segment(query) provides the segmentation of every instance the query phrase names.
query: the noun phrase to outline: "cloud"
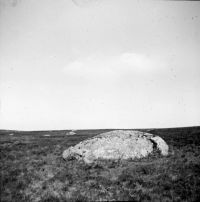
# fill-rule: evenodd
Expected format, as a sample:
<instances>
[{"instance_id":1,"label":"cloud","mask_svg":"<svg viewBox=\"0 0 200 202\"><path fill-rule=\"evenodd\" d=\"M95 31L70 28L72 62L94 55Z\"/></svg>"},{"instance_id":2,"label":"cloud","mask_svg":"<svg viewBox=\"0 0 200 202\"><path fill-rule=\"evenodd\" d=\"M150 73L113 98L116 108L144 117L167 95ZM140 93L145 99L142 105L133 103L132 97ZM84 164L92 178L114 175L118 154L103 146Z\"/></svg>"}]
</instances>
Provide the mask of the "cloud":
<instances>
[{"instance_id":1,"label":"cloud","mask_svg":"<svg viewBox=\"0 0 200 202\"><path fill-rule=\"evenodd\" d=\"M128 66L134 69L136 69L142 71L150 71L157 66L156 61L149 57L145 55L133 53L125 53L120 56L120 59L123 64Z\"/></svg>"},{"instance_id":2,"label":"cloud","mask_svg":"<svg viewBox=\"0 0 200 202\"><path fill-rule=\"evenodd\" d=\"M108 60L104 57L93 56L89 56L89 57L78 59L69 63L68 65L64 67L63 71L68 78L68 79L76 81L78 78L79 82L81 80L95 81L97 79L102 79L111 78L115 72L113 72L114 69L112 65L112 60Z\"/></svg>"},{"instance_id":3,"label":"cloud","mask_svg":"<svg viewBox=\"0 0 200 202\"><path fill-rule=\"evenodd\" d=\"M90 4L98 1L99 0L72 0L72 1L76 6L81 7L86 6Z\"/></svg>"},{"instance_id":4,"label":"cloud","mask_svg":"<svg viewBox=\"0 0 200 202\"><path fill-rule=\"evenodd\" d=\"M148 56L132 52L126 52L119 55L112 56L92 55L88 57L78 59L71 62L64 67L63 71L67 76L73 80L79 79L90 80L95 81L96 79L111 80L117 79L127 75L145 74L149 74L154 72L158 70L158 69L162 69L163 65L158 59Z\"/></svg>"}]
</instances>

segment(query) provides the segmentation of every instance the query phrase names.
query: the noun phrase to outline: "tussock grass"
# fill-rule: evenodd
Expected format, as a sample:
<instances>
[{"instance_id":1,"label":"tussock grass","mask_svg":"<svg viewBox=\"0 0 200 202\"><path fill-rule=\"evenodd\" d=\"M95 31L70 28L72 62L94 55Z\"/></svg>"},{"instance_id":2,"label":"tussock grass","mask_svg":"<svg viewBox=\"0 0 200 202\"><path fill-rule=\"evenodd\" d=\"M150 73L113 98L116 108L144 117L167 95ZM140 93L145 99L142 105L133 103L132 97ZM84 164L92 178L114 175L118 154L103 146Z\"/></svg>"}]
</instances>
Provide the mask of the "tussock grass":
<instances>
[{"instance_id":1,"label":"tussock grass","mask_svg":"<svg viewBox=\"0 0 200 202\"><path fill-rule=\"evenodd\" d=\"M1 175L1 201L32 202L40 201L45 202L85 201L200 201L200 127L195 128L163 129L153 130L149 132L160 136L170 145L170 152L168 156L162 157L159 153L155 153L143 159L118 161L108 160L99 160L94 163L88 165L81 161L72 160L66 161L62 159L62 151L68 147L72 146L85 139L106 131L97 130L93 131L76 131L77 135L73 136L65 136L66 131L52 131L47 133L52 137L43 137L47 132L13 132L14 136L9 136L10 131L1 131L0 138L1 159L0 163Z\"/></svg>"}]
</instances>

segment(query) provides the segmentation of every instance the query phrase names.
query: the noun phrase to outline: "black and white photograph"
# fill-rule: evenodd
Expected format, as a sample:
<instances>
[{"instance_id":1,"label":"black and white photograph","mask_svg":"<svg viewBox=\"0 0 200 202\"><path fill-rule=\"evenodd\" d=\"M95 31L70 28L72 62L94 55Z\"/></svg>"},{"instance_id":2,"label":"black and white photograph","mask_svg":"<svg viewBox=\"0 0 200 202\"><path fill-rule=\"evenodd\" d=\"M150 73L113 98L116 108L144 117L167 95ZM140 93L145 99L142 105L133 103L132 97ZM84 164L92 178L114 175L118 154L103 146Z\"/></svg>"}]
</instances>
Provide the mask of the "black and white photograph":
<instances>
[{"instance_id":1,"label":"black and white photograph","mask_svg":"<svg viewBox=\"0 0 200 202\"><path fill-rule=\"evenodd\" d=\"M0 202L86 202L105 201L166 202L200 202L200 1L190 0L0 0Z\"/></svg>"}]
</instances>

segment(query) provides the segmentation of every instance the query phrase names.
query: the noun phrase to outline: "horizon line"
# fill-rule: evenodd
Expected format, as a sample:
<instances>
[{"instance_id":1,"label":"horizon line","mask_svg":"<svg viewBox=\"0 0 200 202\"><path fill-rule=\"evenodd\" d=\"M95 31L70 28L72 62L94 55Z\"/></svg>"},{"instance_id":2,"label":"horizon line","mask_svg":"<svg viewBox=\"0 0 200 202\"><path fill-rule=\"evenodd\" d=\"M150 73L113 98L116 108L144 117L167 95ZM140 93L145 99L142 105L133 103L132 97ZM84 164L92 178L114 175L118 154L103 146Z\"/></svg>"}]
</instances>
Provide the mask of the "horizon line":
<instances>
[{"instance_id":1,"label":"horizon line","mask_svg":"<svg viewBox=\"0 0 200 202\"><path fill-rule=\"evenodd\" d=\"M155 128L155 127L150 128L152 127L142 128L95 128L79 129L81 128L77 129L73 128L74 129L53 129L47 130L49 129L45 130L23 130L7 129L0 129L0 131L7 131L24 132L39 132L52 131L50 132L59 131L72 131L72 130L76 131L93 130L134 130L143 129L147 130L160 129L167 129L184 128L189 128L200 127L200 125L195 125L191 126L185 126L169 127L159 127Z\"/></svg>"}]
</instances>

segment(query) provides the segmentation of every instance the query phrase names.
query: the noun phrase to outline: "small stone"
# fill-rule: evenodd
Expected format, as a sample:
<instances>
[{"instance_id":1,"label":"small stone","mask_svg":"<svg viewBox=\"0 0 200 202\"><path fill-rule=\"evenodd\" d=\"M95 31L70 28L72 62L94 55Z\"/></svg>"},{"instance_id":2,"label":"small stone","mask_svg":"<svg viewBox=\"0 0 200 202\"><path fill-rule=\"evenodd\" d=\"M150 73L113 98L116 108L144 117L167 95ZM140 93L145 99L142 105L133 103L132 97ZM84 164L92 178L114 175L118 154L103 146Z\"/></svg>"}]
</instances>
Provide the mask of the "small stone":
<instances>
[{"instance_id":1,"label":"small stone","mask_svg":"<svg viewBox=\"0 0 200 202\"><path fill-rule=\"evenodd\" d=\"M13 136L15 134L12 133L10 134L9 135L9 136Z\"/></svg>"},{"instance_id":2,"label":"small stone","mask_svg":"<svg viewBox=\"0 0 200 202\"><path fill-rule=\"evenodd\" d=\"M50 134L46 134L42 136L48 137L51 136Z\"/></svg>"},{"instance_id":3,"label":"small stone","mask_svg":"<svg viewBox=\"0 0 200 202\"><path fill-rule=\"evenodd\" d=\"M71 132L67 132L66 135L73 135L77 134L73 131L69 131Z\"/></svg>"}]
</instances>

